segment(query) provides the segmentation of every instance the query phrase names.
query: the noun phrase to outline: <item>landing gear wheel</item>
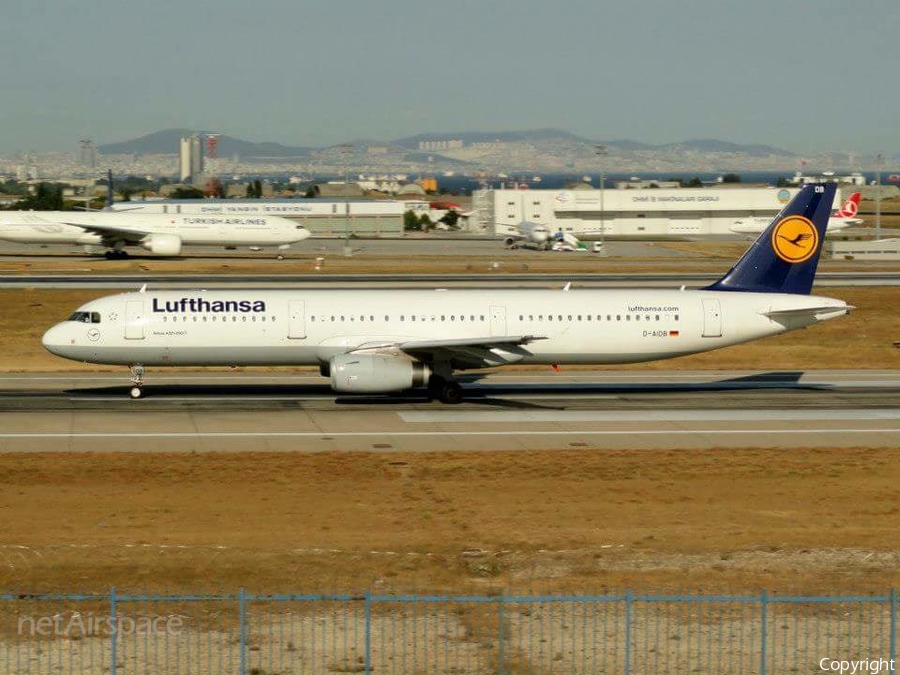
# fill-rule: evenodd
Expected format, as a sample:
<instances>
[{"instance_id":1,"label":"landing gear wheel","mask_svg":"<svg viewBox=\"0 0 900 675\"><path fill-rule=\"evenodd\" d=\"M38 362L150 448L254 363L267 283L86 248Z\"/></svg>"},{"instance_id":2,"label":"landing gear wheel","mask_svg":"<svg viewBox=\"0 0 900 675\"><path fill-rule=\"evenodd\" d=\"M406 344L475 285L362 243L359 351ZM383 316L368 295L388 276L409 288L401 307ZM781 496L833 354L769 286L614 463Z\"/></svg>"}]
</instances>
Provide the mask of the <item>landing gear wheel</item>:
<instances>
[{"instance_id":1,"label":"landing gear wheel","mask_svg":"<svg viewBox=\"0 0 900 675\"><path fill-rule=\"evenodd\" d=\"M142 398L143 394L143 388L136 386L131 388L130 395L132 399L138 399Z\"/></svg>"},{"instance_id":2,"label":"landing gear wheel","mask_svg":"<svg viewBox=\"0 0 900 675\"><path fill-rule=\"evenodd\" d=\"M440 398L441 402L447 404L460 404L463 400L463 392L461 386L455 382L446 382L441 389Z\"/></svg>"}]
</instances>

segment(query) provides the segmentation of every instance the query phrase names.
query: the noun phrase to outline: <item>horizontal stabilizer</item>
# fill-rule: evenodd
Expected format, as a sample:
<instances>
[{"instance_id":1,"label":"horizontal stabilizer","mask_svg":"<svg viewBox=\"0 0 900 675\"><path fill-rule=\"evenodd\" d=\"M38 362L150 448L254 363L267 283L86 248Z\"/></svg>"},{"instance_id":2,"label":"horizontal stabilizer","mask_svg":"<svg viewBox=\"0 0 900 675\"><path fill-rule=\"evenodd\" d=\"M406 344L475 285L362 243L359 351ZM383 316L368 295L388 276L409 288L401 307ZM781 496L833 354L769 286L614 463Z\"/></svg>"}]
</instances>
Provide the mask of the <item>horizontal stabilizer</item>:
<instances>
[{"instance_id":1,"label":"horizontal stabilizer","mask_svg":"<svg viewBox=\"0 0 900 675\"><path fill-rule=\"evenodd\" d=\"M820 320L820 317L825 316L832 319L835 315L848 314L854 307L850 305L833 306L824 306L782 310L776 310L760 313L778 323L794 322L809 323Z\"/></svg>"}]
</instances>

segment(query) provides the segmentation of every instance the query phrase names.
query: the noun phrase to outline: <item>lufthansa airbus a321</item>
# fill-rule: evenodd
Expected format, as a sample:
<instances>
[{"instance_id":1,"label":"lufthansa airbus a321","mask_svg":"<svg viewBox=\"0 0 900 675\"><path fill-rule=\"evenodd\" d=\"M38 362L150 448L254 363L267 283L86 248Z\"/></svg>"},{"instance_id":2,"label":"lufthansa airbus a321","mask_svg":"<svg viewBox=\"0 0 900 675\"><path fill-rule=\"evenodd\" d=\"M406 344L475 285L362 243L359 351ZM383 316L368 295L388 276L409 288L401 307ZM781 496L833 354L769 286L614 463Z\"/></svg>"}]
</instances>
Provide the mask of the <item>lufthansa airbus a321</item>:
<instances>
[{"instance_id":1,"label":"lufthansa airbus a321","mask_svg":"<svg viewBox=\"0 0 900 675\"><path fill-rule=\"evenodd\" d=\"M447 403L460 402L464 393L454 378L454 372L515 364L619 364L657 360L713 350L801 328L848 313L851 307L841 300L810 295L835 192L835 185L810 185L803 188L723 277L706 288L695 290L637 289L458 289L145 291L109 296L89 302L44 334L43 345L55 355L83 362L129 366L132 372L132 397L142 397L146 366L279 366L318 365L335 391L346 393L387 393L425 387L431 396Z\"/></svg>"}]
</instances>

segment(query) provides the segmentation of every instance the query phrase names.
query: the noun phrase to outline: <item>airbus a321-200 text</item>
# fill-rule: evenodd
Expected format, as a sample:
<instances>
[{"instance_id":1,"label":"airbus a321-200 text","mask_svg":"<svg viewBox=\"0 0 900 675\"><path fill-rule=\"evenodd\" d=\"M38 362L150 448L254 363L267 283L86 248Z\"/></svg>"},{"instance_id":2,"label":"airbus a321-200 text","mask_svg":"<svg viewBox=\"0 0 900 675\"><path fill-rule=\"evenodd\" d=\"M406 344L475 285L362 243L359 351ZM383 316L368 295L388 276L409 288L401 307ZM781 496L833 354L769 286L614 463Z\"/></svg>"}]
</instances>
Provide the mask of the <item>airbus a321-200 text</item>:
<instances>
[{"instance_id":1,"label":"airbus a321-200 text","mask_svg":"<svg viewBox=\"0 0 900 675\"><path fill-rule=\"evenodd\" d=\"M337 393L395 393L424 386L430 396L451 404L463 399L463 390L454 379L455 372L515 364L622 364L669 358L717 349L797 329L846 314L853 309L842 300L810 295L835 192L834 184L805 186L725 275L710 286L696 290L642 289L444 289L147 291L133 292L93 299L44 334L43 345L54 354L82 362L130 366L132 373L132 397L142 397L146 366L281 366L318 365Z\"/></svg>"}]
</instances>

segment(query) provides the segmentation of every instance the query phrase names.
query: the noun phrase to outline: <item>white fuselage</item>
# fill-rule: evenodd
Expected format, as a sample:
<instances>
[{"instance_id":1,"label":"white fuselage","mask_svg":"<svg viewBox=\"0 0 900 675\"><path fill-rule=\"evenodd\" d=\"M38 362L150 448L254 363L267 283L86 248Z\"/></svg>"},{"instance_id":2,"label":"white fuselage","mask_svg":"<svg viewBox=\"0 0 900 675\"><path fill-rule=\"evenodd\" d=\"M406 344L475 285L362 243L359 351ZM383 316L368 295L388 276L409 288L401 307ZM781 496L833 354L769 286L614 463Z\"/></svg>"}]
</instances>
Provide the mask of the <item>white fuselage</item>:
<instances>
[{"instance_id":1,"label":"white fuselage","mask_svg":"<svg viewBox=\"0 0 900 675\"><path fill-rule=\"evenodd\" d=\"M729 229L734 233L743 234L761 234L770 224L772 220L768 217L749 217L738 221L735 221ZM852 219L839 215L833 215L828 219L827 232L829 234L844 229L852 225L863 222L859 219Z\"/></svg>"},{"instance_id":2,"label":"white fuselage","mask_svg":"<svg viewBox=\"0 0 900 675\"><path fill-rule=\"evenodd\" d=\"M140 233L177 236L183 245L248 246L267 246L292 244L307 238L310 232L295 222L282 217L257 215L246 216L150 214L134 214L116 212L0 211L0 240L24 243L56 243L86 245L97 245L118 237L115 228ZM101 228L111 228L108 233L98 233Z\"/></svg>"},{"instance_id":3,"label":"white fuselage","mask_svg":"<svg viewBox=\"0 0 900 675\"><path fill-rule=\"evenodd\" d=\"M371 345L387 345L420 340L445 340L517 335L542 338L526 344L519 355L506 355L505 362L572 364L628 363L655 360L715 349L771 335L846 313L847 305L841 300L803 295L646 289L616 290L453 289L449 290L243 290L135 292L101 298L84 305L79 311L97 319L91 323L69 320L52 327L44 336L44 344L54 354L86 362L131 365L311 365L327 363L331 357ZM773 320L764 313L809 308L835 308L805 320Z\"/></svg>"}]
</instances>

